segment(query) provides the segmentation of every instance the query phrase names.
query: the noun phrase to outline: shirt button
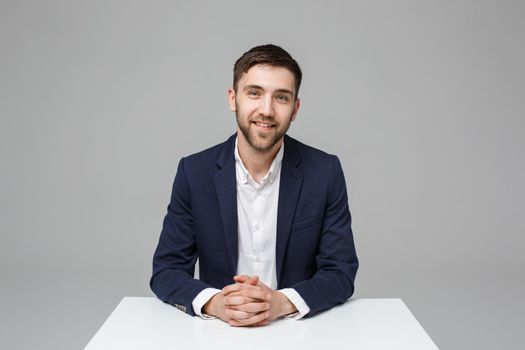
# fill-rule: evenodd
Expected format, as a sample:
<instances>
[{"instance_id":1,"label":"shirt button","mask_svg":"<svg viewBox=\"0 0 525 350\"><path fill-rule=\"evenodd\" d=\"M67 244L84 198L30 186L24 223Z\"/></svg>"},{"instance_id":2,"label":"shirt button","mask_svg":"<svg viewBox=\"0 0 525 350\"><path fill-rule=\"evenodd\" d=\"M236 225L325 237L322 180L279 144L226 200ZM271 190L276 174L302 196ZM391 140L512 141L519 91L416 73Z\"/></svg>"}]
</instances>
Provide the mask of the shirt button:
<instances>
[{"instance_id":1,"label":"shirt button","mask_svg":"<svg viewBox=\"0 0 525 350\"><path fill-rule=\"evenodd\" d=\"M255 227L254 225L256 231L259 230L260 226L258 223L256 225L255 223Z\"/></svg>"},{"instance_id":2,"label":"shirt button","mask_svg":"<svg viewBox=\"0 0 525 350\"><path fill-rule=\"evenodd\" d=\"M260 257L258 256L255 257L255 262L260 262Z\"/></svg>"}]
</instances>

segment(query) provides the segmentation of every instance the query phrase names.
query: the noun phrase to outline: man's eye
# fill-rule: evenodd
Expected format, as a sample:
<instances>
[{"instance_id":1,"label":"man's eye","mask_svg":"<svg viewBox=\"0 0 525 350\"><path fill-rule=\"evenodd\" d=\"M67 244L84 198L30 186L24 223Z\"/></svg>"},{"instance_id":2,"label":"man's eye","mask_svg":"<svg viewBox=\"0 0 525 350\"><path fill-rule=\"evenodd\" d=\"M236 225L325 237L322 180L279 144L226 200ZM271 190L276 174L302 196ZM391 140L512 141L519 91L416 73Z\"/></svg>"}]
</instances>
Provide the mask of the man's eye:
<instances>
[{"instance_id":1,"label":"man's eye","mask_svg":"<svg viewBox=\"0 0 525 350\"><path fill-rule=\"evenodd\" d=\"M256 91L249 91L248 94L250 96L257 96L260 94Z\"/></svg>"},{"instance_id":2,"label":"man's eye","mask_svg":"<svg viewBox=\"0 0 525 350\"><path fill-rule=\"evenodd\" d=\"M279 95L278 94L277 99L283 101L288 101L288 97L285 95Z\"/></svg>"}]
</instances>

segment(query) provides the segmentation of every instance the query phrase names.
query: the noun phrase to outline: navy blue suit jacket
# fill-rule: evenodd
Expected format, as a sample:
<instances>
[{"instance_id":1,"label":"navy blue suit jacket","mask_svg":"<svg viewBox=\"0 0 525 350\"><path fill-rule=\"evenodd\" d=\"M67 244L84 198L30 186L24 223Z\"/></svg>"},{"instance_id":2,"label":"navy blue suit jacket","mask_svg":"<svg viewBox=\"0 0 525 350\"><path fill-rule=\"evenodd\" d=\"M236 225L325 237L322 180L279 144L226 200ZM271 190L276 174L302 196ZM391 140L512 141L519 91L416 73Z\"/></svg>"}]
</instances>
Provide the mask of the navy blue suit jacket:
<instances>
[{"instance_id":1,"label":"navy blue suit jacket","mask_svg":"<svg viewBox=\"0 0 525 350\"><path fill-rule=\"evenodd\" d=\"M358 267L358 261L355 250L344 175L338 158L298 142L289 136L285 136L278 205L276 252L276 262L278 289L292 287L298 292L310 308L309 316L344 302L353 294L355 277ZM234 156L235 134L225 142L180 160L174 182L170 201L157 248L153 260L153 273L150 283L151 288L159 298L194 316L192 302L199 292L208 287L221 288L234 282L232 277L236 274L238 255L238 232L235 161ZM196 259L199 258L199 280L193 278Z\"/></svg>"}]
</instances>

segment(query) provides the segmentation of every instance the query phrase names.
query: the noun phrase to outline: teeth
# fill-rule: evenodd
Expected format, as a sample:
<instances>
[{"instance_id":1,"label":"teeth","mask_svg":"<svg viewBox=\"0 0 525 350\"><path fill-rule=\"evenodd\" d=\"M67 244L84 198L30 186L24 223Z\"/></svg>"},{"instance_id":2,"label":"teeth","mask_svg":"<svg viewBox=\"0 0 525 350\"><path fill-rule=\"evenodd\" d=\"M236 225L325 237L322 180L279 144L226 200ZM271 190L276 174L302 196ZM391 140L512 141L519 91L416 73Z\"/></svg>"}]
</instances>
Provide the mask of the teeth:
<instances>
[{"instance_id":1,"label":"teeth","mask_svg":"<svg viewBox=\"0 0 525 350\"><path fill-rule=\"evenodd\" d=\"M260 123L258 122L256 123L258 126L267 127L271 127L271 124Z\"/></svg>"}]
</instances>

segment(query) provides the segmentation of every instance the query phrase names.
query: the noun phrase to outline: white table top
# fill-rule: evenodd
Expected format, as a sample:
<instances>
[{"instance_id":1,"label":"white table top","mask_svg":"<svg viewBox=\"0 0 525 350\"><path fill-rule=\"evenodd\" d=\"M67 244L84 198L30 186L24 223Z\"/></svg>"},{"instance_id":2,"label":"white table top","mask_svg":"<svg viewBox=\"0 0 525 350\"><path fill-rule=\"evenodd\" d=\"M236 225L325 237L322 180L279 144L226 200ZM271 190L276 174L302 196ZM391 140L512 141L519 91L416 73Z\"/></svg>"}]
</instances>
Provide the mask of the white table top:
<instances>
[{"instance_id":1,"label":"white table top","mask_svg":"<svg viewBox=\"0 0 525 350\"><path fill-rule=\"evenodd\" d=\"M438 349L401 299L352 299L344 304L310 318L295 321L282 319L274 321L270 325L262 327L244 328L231 327L220 320L205 320L187 315L172 306L150 297L124 297L84 350L117 349L242 349L252 350L261 349L282 349L321 350L326 347L344 349L415 349L419 350Z\"/></svg>"}]
</instances>

